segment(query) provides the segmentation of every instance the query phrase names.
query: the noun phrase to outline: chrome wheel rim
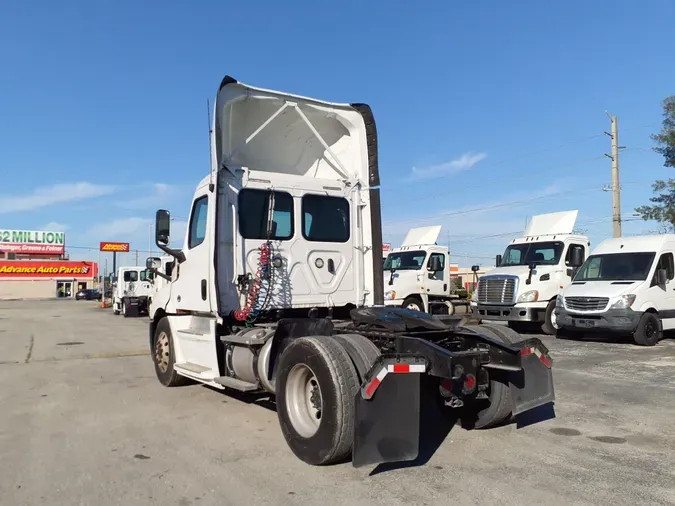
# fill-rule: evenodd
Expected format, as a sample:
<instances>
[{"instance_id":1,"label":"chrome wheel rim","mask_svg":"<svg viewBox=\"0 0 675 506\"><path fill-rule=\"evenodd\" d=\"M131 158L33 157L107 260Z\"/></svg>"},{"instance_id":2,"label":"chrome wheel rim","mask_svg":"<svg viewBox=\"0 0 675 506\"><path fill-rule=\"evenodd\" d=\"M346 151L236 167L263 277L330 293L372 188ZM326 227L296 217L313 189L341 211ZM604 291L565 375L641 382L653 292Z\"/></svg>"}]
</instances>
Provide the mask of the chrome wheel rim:
<instances>
[{"instance_id":1,"label":"chrome wheel rim","mask_svg":"<svg viewBox=\"0 0 675 506\"><path fill-rule=\"evenodd\" d=\"M408 309L417 311L421 311L421 310L417 303L411 302L405 307Z\"/></svg>"},{"instance_id":2,"label":"chrome wheel rim","mask_svg":"<svg viewBox=\"0 0 675 506\"><path fill-rule=\"evenodd\" d=\"M166 332L161 332L158 336L156 340L155 347L155 357L157 365L160 371L164 373L168 370L169 364L170 347L169 342L169 338Z\"/></svg>"},{"instance_id":3,"label":"chrome wheel rim","mask_svg":"<svg viewBox=\"0 0 675 506\"><path fill-rule=\"evenodd\" d=\"M304 364L296 364L288 374L286 385L286 394L287 412L291 423L296 432L302 437L309 438L316 434L320 426L323 410L323 403L320 386L313 371Z\"/></svg>"},{"instance_id":4,"label":"chrome wheel rim","mask_svg":"<svg viewBox=\"0 0 675 506\"><path fill-rule=\"evenodd\" d=\"M554 329L558 330L559 328L557 324L557 317L554 309L551 313L551 324Z\"/></svg>"}]
</instances>

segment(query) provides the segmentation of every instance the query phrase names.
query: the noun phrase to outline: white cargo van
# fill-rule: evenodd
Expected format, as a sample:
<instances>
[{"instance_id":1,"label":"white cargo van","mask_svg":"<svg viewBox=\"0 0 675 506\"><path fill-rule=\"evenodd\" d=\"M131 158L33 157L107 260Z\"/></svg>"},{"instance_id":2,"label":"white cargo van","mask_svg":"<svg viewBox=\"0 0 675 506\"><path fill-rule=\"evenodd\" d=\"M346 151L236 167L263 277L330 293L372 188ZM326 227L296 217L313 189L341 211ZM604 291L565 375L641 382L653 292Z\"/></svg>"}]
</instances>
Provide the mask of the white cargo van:
<instances>
[{"instance_id":1,"label":"white cargo van","mask_svg":"<svg viewBox=\"0 0 675 506\"><path fill-rule=\"evenodd\" d=\"M651 235L608 239L599 244L578 271L573 281L558 298L556 307L557 323L563 332L575 334L591 331L632 334L635 344L651 346L661 340L663 329L675 329L675 270L674 265L675 235Z\"/></svg>"},{"instance_id":2,"label":"white cargo van","mask_svg":"<svg viewBox=\"0 0 675 506\"><path fill-rule=\"evenodd\" d=\"M513 240L506 249L503 256L497 255L496 268L480 278L472 297L472 308L474 316L483 321L506 321L510 327L520 331L526 326L537 324L545 334L554 335L557 331L554 309L556 304L556 298L571 281L575 271L582 263L590 247L590 242L587 237L573 233L578 211L574 210L533 216L526 228L523 237Z\"/></svg>"}]
</instances>

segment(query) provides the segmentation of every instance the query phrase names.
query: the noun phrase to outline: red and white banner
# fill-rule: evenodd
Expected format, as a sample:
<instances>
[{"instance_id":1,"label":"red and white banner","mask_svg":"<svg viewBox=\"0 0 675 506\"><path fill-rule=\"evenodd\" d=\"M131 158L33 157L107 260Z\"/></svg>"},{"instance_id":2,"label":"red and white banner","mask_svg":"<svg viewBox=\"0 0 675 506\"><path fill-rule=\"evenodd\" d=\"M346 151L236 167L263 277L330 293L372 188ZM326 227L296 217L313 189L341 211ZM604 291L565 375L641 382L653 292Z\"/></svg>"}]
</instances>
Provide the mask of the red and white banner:
<instances>
[{"instance_id":1,"label":"red and white banner","mask_svg":"<svg viewBox=\"0 0 675 506\"><path fill-rule=\"evenodd\" d=\"M0 261L0 279L17 278L21 279L36 278L47 279L51 278L78 279L94 279L98 274L98 264L94 262L60 261L41 261Z\"/></svg>"},{"instance_id":2,"label":"red and white banner","mask_svg":"<svg viewBox=\"0 0 675 506\"><path fill-rule=\"evenodd\" d=\"M382 248L383 254L385 254L389 252L391 248L391 244L389 243L382 243Z\"/></svg>"}]
</instances>

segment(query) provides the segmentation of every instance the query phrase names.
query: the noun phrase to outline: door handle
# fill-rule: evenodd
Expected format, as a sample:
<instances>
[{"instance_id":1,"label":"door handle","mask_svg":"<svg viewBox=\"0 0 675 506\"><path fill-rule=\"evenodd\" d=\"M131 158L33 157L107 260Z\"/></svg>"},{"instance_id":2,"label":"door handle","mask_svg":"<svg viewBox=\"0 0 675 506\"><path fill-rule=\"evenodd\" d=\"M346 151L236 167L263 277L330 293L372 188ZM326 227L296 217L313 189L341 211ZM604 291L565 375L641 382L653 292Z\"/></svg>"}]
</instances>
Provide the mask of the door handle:
<instances>
[{"instance_id":1,"label":"door handle","mask_svg":"<svg viewBox=\"0 0 675 506\"><path fill-rule=\"evenodd\" d=\"M335 274L335 265L333 259L328 259L327 266L328 272L332 274Z\"/></svg>"},{"instance_id":2,"label":"door handle","mask_svg":"<svg viewBox=\"0 0 675 506\"><path fill-rule=\"evenodd\" d=\"M206 300L207 296L207 283L206 279L202 279L201 282L201 296L202 300Z\"/></svg>"}]
</instances>

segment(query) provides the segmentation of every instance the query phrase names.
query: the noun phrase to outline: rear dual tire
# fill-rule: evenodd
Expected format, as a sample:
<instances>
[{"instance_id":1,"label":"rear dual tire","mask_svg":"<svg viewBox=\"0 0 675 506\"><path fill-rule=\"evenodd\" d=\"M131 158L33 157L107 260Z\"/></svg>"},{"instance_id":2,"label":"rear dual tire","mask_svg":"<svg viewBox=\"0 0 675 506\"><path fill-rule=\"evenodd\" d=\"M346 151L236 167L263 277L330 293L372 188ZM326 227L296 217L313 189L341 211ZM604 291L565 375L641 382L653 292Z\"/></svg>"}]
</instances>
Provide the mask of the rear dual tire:
<instances>
[{"instance_id":1,"label":"rear dual tire","mask_svg":"<svg viewBox=\"0 0 675 506\"><path fill-rule=\"evenodd\" d=\"M512 405L510 387L505 372L494 370L489 370L490 380L488 391L488 405L482 409L465 406L467 420L463 420L463 424L475 429L487 429L506 422L512 415ZM516 343L524 339L517 332L506 326L485 324L478 327L477 331L492 338L500 341L508 345Z\"/></svg>"},{"instance_id":2,"label":"rear dual tire","mask_svg":"<svg viewBox=\"0 0 675 506\"><path fill-rule=\"evenodd\" d=\"M355 399L361 383L361 379L370 368L379 355L379 350L369 341L361 335L338 335L334 336L314 336L295 338L284 350L279 359L276 386L277 413L282 433L289 447L298 458L311 465L325 465L343 461L349 457L352 451L355 413Z\"/></svg>"}]
</instances>

